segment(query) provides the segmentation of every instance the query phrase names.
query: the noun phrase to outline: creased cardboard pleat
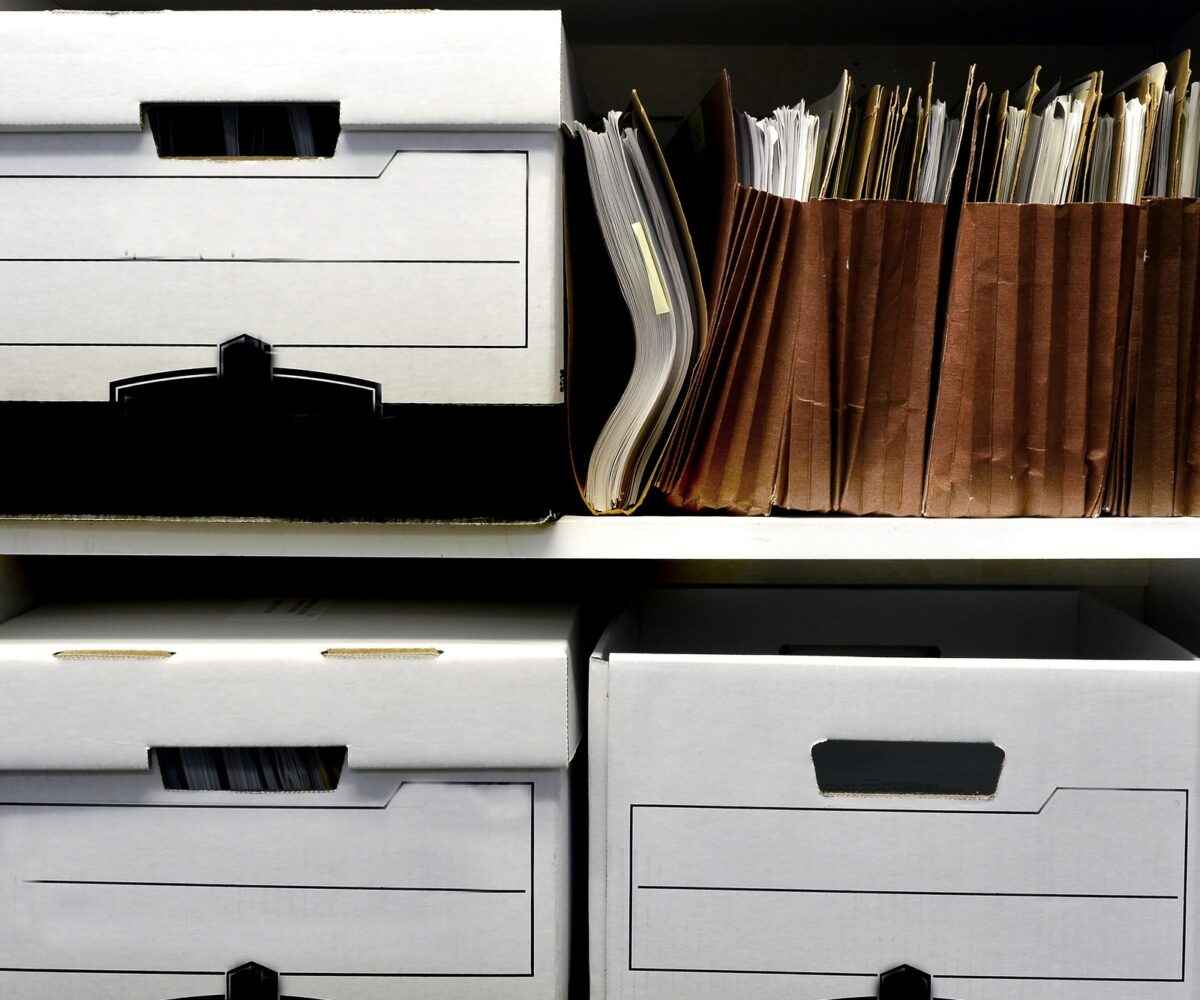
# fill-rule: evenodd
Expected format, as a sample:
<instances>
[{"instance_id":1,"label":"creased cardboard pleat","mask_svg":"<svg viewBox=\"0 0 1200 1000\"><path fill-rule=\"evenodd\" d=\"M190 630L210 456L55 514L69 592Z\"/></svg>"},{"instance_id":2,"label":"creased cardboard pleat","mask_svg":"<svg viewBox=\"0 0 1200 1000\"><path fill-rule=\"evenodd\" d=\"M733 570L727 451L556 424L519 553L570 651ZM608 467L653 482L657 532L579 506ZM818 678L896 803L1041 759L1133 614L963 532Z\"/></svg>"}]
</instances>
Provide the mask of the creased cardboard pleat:
<instances>
[{"instance_id":1,"label":"creased cardboard pleat","mask_svg":"<svg viewBox=\"0 0 1200 1000\"><path fill-rule=\"evenodd\" d=\"M741 486L746 458L747 414L753 411L755 397L743 391L739 380L761 376L761 360L770 330L754 307L761 293L768 301L778 286L777 265L767 254L777 232L778 200L757 192L750 192L738 202L746 217L737 229L737 239L731 250L727 286L718 297L716 313L708 344L695 377L695 400L689 400L690 444L680 463L680 475L665 488L669 500L690 509L730 509L750 513L764 513L769 505L769 496L760 498Z\"/></svg>"},{"instance_id":2,"label":"creased cardboard pleat","mask_svg":"<svg viewBox=\"0 0 1200 1000\"><path fill-rule=\"evenodd\" d=\"M945 221L944 206L882 201L793 201L743 189L738 192L730 249L721 286L714 297L713 327L698 386L684 411L691 425L664 489L671 503L686 508L762 513L775 509L790 511L917 514L920 510L939 272Z\"/></svg>"},{"instance_id":3,"label":"creased cardboard pleat","mask_svg":"<svg viewBox=\"0 0 1200 1000\"><path fill-rule=\"evenodd\" d=\"M946 215L942 206L892 202L841 202L843 223L849 215L852 229L859 235L848 272L857 276L840 307L855 316L847 357L838 366L850 375L849 392L844 396L845 436L837 445L842 463L837 509L851 513L920 514L933 349L937 315L938 279Z\"/></svg>"},{"instance_id":4,"label":"creased cardboard pleat","mask_svg":"<svg viewBox=\"0 0 1200 1000\"><path fill-rule=\"evenodd\" d=\"M1135 272L1137 208L1118 204L1022 205L972 203L964 207L956 247L926 489L925 513L930 516L1095 516L1100 512L1116 424L1118 387L1123 364Z\"/></svg>"},{"instance_id":5,"label":"creased cardboard pleat","mask_svg":"<svg viewBox=\"0 0 1200 1000\"><path fill-rule=\"evenodd\" d=\"M1142 207L1134 298L1130 327L1128 373L1124 388L1121 450L1113 464L1117 474L1126 476L1125 488L1110 498L1112 512L1137 516L1193 516L1200 512L1196 435L1197 369L1197 339L1200 335L1200 310L1197 302L1200 234L1200 203L1188 198L1150 201Z\"/></svg>"},{"instance_id":6,"label":"creased cardboard pleat","mask_svg":"<svg viewBox=\"0 0 1200 1000\"><path fill-rule=\"evenodd\" d=\"M840 319L835 308L837 283L843 280L840 253L846 234L839 231L835 202L817 203L792 203L796 221L793 233L792 266L783 317L791 327L791 350L779 360L791 368L788 437L780 444L787 457L786 476L773 491L775 505L786 510L826 512L833 508L833 401L834 385L832 358Z\"/></svg>"},{"instance_id":7,"label":"creased cardboard pleat","mask_svg":"<svg viewBox=\"0 0 1200 1000\"><path fill-rule=\"evenodd\" d=\"M752 513L764 513L770 508L774 478L779 460L779 447L787 414L788 372L786 366L777 364L775 358L787 352L793 329L779 321L778 305L786 271L792 215L786 202L772 207L764 232L761 276L756 287L755 306L745 313L745 332L732 359L728 377L727 408L716 424L722 431L723 467L716 482L710 477L704 505Z\"/></svg>"},{"instance_id":8,"label":"creased cardboard pleat","mask_svg":"<svg viewBox=\"0 0 1200 1000\"><path fill-rule=\"evenodd\" d=\"M1179 394L1178 425L1181 429L1177 460L1178 468L1175 496L1175 513L1180 516L1200 516L1200 202L1192 200L1181 206L1184 218L1181 230L1180 299L1180 322L1182 353L1180 371L1187 373Z\"/></svg>"},{"instance_id":9,"label":"creased cardboard pleat","mask_svg":"<svg viewBox=\"0 0 1200 1000\"><path fill-rule=\"evenodd\" d=\"M975 402L976 363L979 355L977 344L985 340L990 328L977 315L982 299L986 307L987 290L998 291L1000 286L992 269L993 280L980 284L960 279L952 282L948 307L951 314L960 317L960 325L978 332L973 344L961 335L944 338L937 394L937 413L931 443L927 480L929 484L960 481L969 475L974 431L977 425ZM980 265L980 236L974 216L969 216L960 223L956 242L954 270L975 273ZM961 494L949 489L944 493L926 497L926 506L933 500L942 514L952 514L956 501L961 502ZM986 314L993 317L995 305Z\"/></svg>"},{"instance_id":10,"label":"creased cardboard pleat","mask_svg":"<svg viewBox=\"0 0 1200 1000\"><path fill-rule=\"evenodd\" d=\"M1093 333L1090 378L1092 401L1088 414L1088 483L1095 479L1101 480L1098 491L1088 491L1087 515L1093 517L1101 512L1105 490L1104 480L1109 473L1108 456L1093 448L1091 443L1114 439L1115 424L1120 427L1121 384L1124 374L1129 345L1129 323L1138 258L1138 217L1130 217L1129 210L1112 211L1109 205L1092 205L1098 210L1100 231L1098 237L1104 252L1092 257L1092 298L1098 305L1092 312Z\"/></svg>"}]
</instances>

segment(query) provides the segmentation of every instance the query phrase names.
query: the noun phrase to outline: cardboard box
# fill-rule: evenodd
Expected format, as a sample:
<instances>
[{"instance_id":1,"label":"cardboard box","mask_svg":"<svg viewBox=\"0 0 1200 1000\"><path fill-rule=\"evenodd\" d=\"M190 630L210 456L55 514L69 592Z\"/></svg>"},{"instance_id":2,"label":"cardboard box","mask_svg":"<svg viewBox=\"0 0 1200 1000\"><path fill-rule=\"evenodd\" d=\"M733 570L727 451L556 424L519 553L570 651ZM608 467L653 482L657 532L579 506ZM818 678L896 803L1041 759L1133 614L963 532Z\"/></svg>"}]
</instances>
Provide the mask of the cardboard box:
<instances>
[{"instance_id":1,"label":"cardboard box","mask_svg":"<svg viewBox=\"0 0 1200 1000\"><path fill-rule=\"evenodd\" d=\"M613 624L592 658L589 701L591 978L593 998L807 1000L876 996L878 975L907 963L933 976L932 997L979 1000L1180 1000L1194 996L1200 916L1189 851L1200 757L1200 662L1170 640L1083 595L1069 591L769 590L663 592Z\"/></svg>"},{"instance_id":2,"label":"cardboard box","mask_svg":"<svg viewBox=\"0 0 1200 1000\"><path fill-rule=\"evenodd\" d=\"M224 605L46 605L0 625L0 987L0 996L30 1000L150 1000L226 996L226 973L251 961L278 973L280 995L325 1000L376 1000L409 994L440 1000L551 1000L566 997L569 932L568 766L581 735L573 673L574 615L566 609L251 601ZM181 790L165 764L180 747L331 747L346 750L336 789L324 791ZM230 996L259 999L260 993L230 988Z\"/></svg>"},{"instance_id":3,"label":"cardboard box","mask_svg":"<svg viewBox=\"0 0 1200 1000\"><path fill-rule=\"evenodd\" d=\"M559 12L325 11L13 14L0 27L0 296L0 416L8 437L35 440L0 497L3 513L280 515L326 518L473 517L537 520L555 507L542 468L560 461L562 318L560 121L574 116L566 47ZM332 134L334 145L278 155L259 117L285 114L290 103ZM50 450L75 483L71 495L43 482L54 470L37 461ZM158 480L153 496L118 483L129 472ZM312 493L321 464L338 477L338 489ZM392 496L382 503L354 483L382 479ZM173 450L187 458L148 469L149 457ZM498 472L519 502L491 497ZM197 501L195 479L221 478Z\"/></svg>"}]
</instances>

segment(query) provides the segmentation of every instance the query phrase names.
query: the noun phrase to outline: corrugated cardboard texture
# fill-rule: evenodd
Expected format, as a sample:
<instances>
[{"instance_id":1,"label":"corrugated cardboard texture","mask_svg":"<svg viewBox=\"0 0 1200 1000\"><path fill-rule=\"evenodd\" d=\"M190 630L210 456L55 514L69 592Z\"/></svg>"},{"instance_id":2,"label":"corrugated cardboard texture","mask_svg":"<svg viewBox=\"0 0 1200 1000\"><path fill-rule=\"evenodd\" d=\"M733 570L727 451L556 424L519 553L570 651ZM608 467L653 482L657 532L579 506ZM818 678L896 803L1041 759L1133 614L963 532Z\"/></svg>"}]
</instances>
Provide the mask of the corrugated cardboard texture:
<instances>
[{"instance_id":1,"label":"corrugated cardboard texture","mask_svg":"<svg viewBox=\"0 0 1200 1000\"><path fill-rule=\"evenodd\" d=\"M739 187L728 263L716 299L710 341L697 374L701 390L687 418L692 421L690 449L680 477L668 485L668 498L679 507L763 514L775 510L901 514L919 514L940 260L945 221L945 206L889 201L794 201Z\"/></svg>"},{"instance_id":2,"label":"corrugated cardboard texture","mask_svg":"<svg viewBox=\"0 0 1200 1000\"><path fill-rule=\"evenodd\" d=\"M963 208L956 249L930 455L925 511L928 516L1096 516L1100 510L1115 421L1134 282L1138 219L1137 207L1114 204L1031 205L969 204Z\"/></svg>"},{"instance_id":3,"label":"corrugated cardboard texture","mask_svg":"<svg viewBox=\"0 0 1200 1000\"><path fill-rule=\"evenodd\" d=\"M1114 476L1119 476L1118 488L1111 491L1113 512L1135 516L1195 515L1200 512L1200 452L1196 430L1197 406L1196 348L1200 325L1198 269L1200 265L1200 202L1180 199L1150 201L1141 210L1137 267L1131 320L1129 358L1118 450L1114 464Z\"/></svg>"}]
</instances>

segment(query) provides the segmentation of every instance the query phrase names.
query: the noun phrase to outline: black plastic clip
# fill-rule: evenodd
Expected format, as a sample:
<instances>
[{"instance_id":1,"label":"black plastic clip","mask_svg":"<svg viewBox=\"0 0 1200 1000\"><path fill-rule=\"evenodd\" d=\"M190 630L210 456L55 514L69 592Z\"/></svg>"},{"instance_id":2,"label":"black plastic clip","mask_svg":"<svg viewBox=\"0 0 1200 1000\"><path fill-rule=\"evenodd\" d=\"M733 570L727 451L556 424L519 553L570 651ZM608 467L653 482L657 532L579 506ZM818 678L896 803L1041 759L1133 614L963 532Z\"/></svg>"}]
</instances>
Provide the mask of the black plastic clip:
<instances>
[{"instance_id":1,"label":"black plastic clip","mask_svg":"<svg viewBox=\"0 0 1200 1000\"><path fill-rule=\"evenodd\" d=\"M250 961L231 970L226 975L226 1000L280 1000L279 976L275 971Z\"/></svg>"},{"instance_id":2,"label":"black plastic clip","mask_svg":"<svg viewBox=\"0 0 1200 1000\"><path fill-rule=\"evenodd\" d=\"M932 976L912 966L902 965L881 974L879 978L878 1000L932 1000Z\"/></svg>"}]
</instances>

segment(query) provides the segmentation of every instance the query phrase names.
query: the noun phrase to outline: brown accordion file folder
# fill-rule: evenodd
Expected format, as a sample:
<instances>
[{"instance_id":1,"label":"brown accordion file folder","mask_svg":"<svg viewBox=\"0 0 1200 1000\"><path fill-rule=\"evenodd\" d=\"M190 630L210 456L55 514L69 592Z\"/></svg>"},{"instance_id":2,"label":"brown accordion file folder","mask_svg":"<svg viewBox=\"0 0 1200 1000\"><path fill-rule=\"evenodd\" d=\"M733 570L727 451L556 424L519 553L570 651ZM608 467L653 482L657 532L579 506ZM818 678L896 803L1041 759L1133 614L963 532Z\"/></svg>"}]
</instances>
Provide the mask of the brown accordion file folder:
<instances>
[{"instance_id":1,"label":"brown accordion file folder","mask_svg":"<svg viewBox=\"0 0 1200 1000\"><path fill-rule=\"evenodd\" d=\"M848 110L843 129L860 137L853 147L862 155L831 164L820 196L798 201L739 184L737 136L729 77L724 74L667 150L708 285L710 332L687 395L660 482L669 502L678 508L764 514L774 510L915 515L920 513L946 203L910 201L894 159L905 148L916 170L922 133L914 110L905 121L899 90L892 95L886 127L877 124L886 95L876 86ZM974 118L961 145L964 159L973 148ZM883 146L861 138L878 132Z\"/></svg>"}]
</instances>

